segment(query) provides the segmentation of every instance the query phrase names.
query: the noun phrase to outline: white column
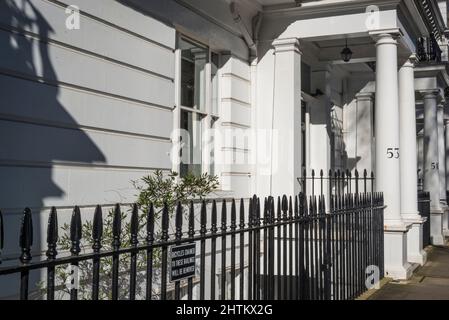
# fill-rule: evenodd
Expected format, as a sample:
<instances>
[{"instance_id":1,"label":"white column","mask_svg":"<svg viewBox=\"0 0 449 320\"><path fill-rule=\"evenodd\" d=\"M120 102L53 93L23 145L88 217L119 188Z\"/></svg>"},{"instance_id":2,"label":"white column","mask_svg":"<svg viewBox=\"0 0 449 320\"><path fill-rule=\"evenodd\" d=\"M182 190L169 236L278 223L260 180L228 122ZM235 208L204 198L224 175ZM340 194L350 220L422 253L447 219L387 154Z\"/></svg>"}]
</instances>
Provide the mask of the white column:
<instances>
[{"instance_id":1,"label":"white column","mask_svg":"<svg viewBox=\"0 0 449 320\"><path fill-rule=\"evenodd\" d=\"M445 119L444 121L445 131L445 142L446 150L449 150L449 119ZM446 171L446 190L449 190L449 152L447 152L445 157Z\"/></svg>"},{"instance_id":2,"label":"white column","mask_svg":"<svg viewBox=\"0 0 449 320\"><path fill-rule=\"evenodd\" d=\"M376 107L375 127L376 139L376 190L384 193L385 205L385 245L384 249L385 255L385 269L387 276L397 279L406 279L410 277L412 269L407 260L407 234L410 227L404 223L401 216L400 189L400 152L399 113L397 45L397 33L379 33L373 35L376 40Z\"/></svg>"},{"instance_id":3,"label":"white column","mask_svg":"<svg viewBox=\"0 0 449 320\"><path fill-rule=\"evenodd\" d=\"M415 59L413 55L399 70L399 98L400 120L400 147L401 152L400 156L401 198L401 213L404 221L411 224L411 228L407 236L407 246L408 262L417 263L424 265L426 261L426 253L423 249L423 224L426 220L421 217L418 211L418 198L417 157L416 122L416 107L414 83L414 63Z\"/></svg>"},{"instance_id":4,"label":"white column","mask_svg":"<svg viewBox=\"0 0 449 320\"><path fill-rule=\"evenodd\" d=\"M300 187L297 178L301 176L301 68L301 53L299 47L299 41L295 38L290 38L286 39L278 39L273 42L275 50L274 81L274 106L273 122L274 138L271 162L272 166L271 191L272 195L294 195L299 193Z\"/></svg>"},{"instance_id":5,"label":"white column","mask_svg":"<svg viewBox=\"0 0 449 320\"><path fill-rule=\"evenodd\" d=\"M368 173L374 171L373 146L374 125L373 120L374 94L370 92L361 92L356 95L356 106L357 110L356 114L357 118L356 129L356 151L355 155L358 160L356 166L361 176L366 168Z\"/></svg>"},{"instance_id":6,"label":"white column","mask_svg":"<svg viewBox=\"0 0 449 320\"><path fill-rule=\"evenodd\" d=\"M329 63L318 65L312 70L312 76L311 89L313 93L320 89L323 94L316 97L315 101L309 104L309 124L310 148L307 150L310 158L309 175L311 170L315 170L318 175L322 169L326 177L331 167L332 158L331 149L331 136L329 132L331 125L331 80L332 66ZM329 187L328 180L323 180L323 190L326 197L326 208L330 209ZM310 191L311 186L308 186Z\"/></svg>"},{"instance_id":7,"label":"white column","mask_svg":"<svg viewBox=\"0 0 449 320\"><path fill-rule=\"evenodd\" d=\"M440 197L440 201L443 207L443 209L447 209L446 192L446 166L445 157L446 153L445 148L444 120L444 100L438 106L437 111L438 133L438 141L439 169L440 187L439 191Z\"/></svg>"},{"instance_id":8,"label":"white column","mask_svg":"<svg viewBox=\"0 0 449 320\"><path fill-rule=\"evenodd\" d=\"M436 89L430 90L421 91L424 102L424 190L430 193L431 205L431 235L432 243L436 245L440 245L444 244L444 239L442 229L442 221L443 213L440 202L440 179L438 165L439 158L438 151L438 132L437 109L437 99L440 92Z\"/></svg>"},{"instance_id":9,"label":"white column","mask_svg":"<svg viewBox=\"0 0 449 320\"><path fill-rule=\"evenodd\" d=\"M444 121L445 135L445 150L448 151L448 152L445 153L445 170L446 168L445 177L445 183L446 181L445 191L449 189L449 137L449 119L445 119ZM449 213L447 212L446 212L443 217L443 233L445 236L449 236Z\"/></svg>"},{"instance_id":10,"label":"white column","mask_svg":"<svg viewBox=\"0 0 449 320\"><path fill-rule=\"evenodd\" d=\"M445 103L447 102L443 100L438 106L437 116L438 128L439 169L440 183L440 202L442 206L443 214L442 220L443 234L445 236L449 236L448 223L448 217L449 209L446 198L446 152L445 137L444 114Z\"/></svg>"}]
</instances>

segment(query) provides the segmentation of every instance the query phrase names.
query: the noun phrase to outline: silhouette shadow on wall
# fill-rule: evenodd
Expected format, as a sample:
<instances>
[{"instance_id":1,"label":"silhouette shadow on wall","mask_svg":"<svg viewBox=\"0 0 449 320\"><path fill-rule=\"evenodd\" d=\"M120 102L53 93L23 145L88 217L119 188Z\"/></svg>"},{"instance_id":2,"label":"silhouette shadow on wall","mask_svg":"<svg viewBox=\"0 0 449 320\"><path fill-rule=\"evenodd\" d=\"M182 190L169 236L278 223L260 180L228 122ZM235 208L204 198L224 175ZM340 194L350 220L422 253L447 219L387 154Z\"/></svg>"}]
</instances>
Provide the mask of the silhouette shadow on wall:
<instances>
[{"instance_id":1,"label":"silhouette shadow on wall","mask_svg":"<svg viewBox=\"0 0 449 320\"><path fill-rule=\"evenodd\" d=\"M46 40L55 32L45 18L30 0L1 0L0 5L0 94L1 98L0 109L0 178L2 182L0 193L0 203L5 219L5 248L3 257L16 257L19 250L18 241L22 211L27 205L33 209L34 243L33 248L34 253L44 250L40 245L45 242L45 236L40 230L45 230L46 220L39 212L40 208L53 205L50 200L61 198L65 195L65 186L60 186L53 180L56 162L62 167L58 175L68 175L68 163L84 164L105 162L105 157L101 151L79 126L59 100L60 91L57 72L52 64L51 47ZM1 278L1 287L13 290L11 294L17 291L18 282L8 284ZM24 30L33 32L27 34Z\"/></svg>"}]
</instances>

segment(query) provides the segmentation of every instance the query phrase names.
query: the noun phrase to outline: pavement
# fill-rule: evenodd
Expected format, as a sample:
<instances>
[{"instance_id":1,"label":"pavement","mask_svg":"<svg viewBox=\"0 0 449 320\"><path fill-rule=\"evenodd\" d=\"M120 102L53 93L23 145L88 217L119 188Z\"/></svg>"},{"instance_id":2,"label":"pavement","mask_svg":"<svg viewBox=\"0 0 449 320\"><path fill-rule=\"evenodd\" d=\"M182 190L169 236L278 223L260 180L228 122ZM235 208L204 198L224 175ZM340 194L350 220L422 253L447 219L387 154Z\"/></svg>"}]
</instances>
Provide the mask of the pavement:
<instances>
[{"instance_id":1,"label":"pavement","mask_svg":"<svg viewBox=\"0 0 449 320\"><path fill-rule=\"evenodd\" d=\"M423 266L418 268L410 280L404 281L390 281L370 296L368 300L449 300L449 246L442 246L440 247L430 247L428 253L428 262Z\"/></svg>"}]
</instances>

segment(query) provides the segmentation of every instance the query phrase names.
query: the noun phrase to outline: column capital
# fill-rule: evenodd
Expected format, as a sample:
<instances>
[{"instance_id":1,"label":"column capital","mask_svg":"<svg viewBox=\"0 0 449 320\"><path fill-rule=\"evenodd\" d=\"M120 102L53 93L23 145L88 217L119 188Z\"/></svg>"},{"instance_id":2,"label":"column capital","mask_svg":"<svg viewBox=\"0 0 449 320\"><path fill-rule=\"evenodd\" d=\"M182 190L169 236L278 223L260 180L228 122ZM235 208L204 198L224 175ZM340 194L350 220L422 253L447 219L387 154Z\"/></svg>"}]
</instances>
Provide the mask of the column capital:
<instances>
[{"instance_id":1,"label":"column capital","mask_svg":"<svg viewBox=\"0 0 449 320\"><path fill-rule=\"evenodd\" d=\"M394 28L392 29L385 29L373 30L369 32L369 34L376 42L376 46L386 44L393 44L397 45L397 40L403 35L399 28Z\"/></svg>"},{"instance_id":2,"label":"column capital","mask_svg":"<svg viewBox=\"0 0 449 320\"><path fill-rule=\"evenodd\" d=\"M195 60L199 60L206 59L208 55L207 51L204 50L206 49L200 48L193 48L190 50L193 55Z\"/></svg>"},{"instance_id":3,"label":"column capital","mask_svg":"<svg viewBox=\"0 0 449 320\"><path fill-rule=\"evenodd\" d=\"M285 38L283 39L278 39L274 40L272 44L275 49L275 53L286 52L295 52L301 54L299 39L297 38Z\"/></svg>"},{"instance_id":4,"label":"column capital","mask_svg":"<svg viewBox=\"0 0 449 320\"><path fill-rule=\"evenodd\" d=\"M438 89L428 89L426 90L419 90L419 92L425 100L426 99L435 99L439 96L440 92Z\"/></svg>"},{"instance_id":5,"label":"column capital","mask_svg":"<svg viewBox=\"0 0 449 320\"><path fill-rule=\"evenodd\" d=\"M412 54L405 62L402 66L402 68L414 68L416 64L417 62L418 64L418 59L416 54Z\"/></svg>"},{"instance_id":6,"label":"column capital","mask_svg":"<svg viewBox=\"0 0 449 320\"><path fill-rule=\"evenodd\" d=\"M374 95L376 95L372 92L360 92L355 95L357 101L373 101L374 99Z\"/></svg>"}]
</instances>

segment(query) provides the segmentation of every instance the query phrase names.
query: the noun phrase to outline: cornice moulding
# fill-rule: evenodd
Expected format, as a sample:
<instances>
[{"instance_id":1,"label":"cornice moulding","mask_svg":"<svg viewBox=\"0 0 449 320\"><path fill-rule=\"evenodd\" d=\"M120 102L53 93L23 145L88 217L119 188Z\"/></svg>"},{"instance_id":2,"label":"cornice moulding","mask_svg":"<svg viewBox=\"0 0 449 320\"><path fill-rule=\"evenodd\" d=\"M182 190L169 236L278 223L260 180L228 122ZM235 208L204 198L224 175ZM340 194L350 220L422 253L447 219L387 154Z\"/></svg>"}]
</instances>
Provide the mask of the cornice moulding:
<instances>
[{"instance_id":1,"label":"cornice moulding","mask_svg":"<svg viewBox=\"0 0 449 320\"><path fill-rule=\"evenodd\" d=\"M326 14L330 13L334 14L341 13L350 13L347 11L358 11L363 13L366 12L367 7L373 5L377 6L381 10L395 9L402 0L372 0L350 1L344 1L331 2L323 4L314 4L298 6L280 7L275 5L273 6L263 6L264 14L269 15L284 14L293 14L297 16L315 14Z\"/></svg>"}]
</instances>

